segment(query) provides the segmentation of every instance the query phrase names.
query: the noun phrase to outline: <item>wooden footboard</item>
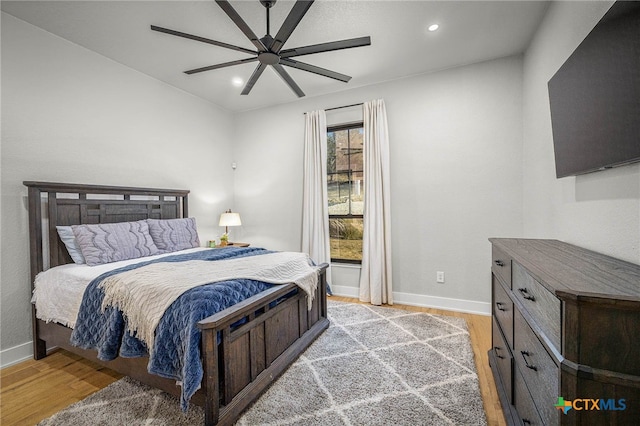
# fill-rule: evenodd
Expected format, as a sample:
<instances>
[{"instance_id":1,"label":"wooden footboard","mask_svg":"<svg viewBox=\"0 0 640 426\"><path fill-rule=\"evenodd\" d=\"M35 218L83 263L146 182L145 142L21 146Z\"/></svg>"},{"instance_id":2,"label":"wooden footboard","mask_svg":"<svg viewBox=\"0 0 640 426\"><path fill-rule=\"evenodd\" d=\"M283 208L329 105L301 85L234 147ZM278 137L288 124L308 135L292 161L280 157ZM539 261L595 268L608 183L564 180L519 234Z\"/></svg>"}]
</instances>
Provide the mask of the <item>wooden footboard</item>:
<instances>
[{"instance_id":1,"label":"wooden footboard","mask_svg":"<svg viewBox=\"0 0 640 426\"><path fill-rule=\"evenodd\" d=\"M206 392L205 425L231 425L242 412L268 388L328 326L326 302L326 281L325 274L327 265L323 265L318 287L311 310L307 310L307 295L292 284L270 290L271 300L280 301L275 304L257 295L201 321L198 325L202 331L203 361L205 368L204 388ZM246 321L236 327L232 325L242 320Z\"/></svg>"}]
</instances>

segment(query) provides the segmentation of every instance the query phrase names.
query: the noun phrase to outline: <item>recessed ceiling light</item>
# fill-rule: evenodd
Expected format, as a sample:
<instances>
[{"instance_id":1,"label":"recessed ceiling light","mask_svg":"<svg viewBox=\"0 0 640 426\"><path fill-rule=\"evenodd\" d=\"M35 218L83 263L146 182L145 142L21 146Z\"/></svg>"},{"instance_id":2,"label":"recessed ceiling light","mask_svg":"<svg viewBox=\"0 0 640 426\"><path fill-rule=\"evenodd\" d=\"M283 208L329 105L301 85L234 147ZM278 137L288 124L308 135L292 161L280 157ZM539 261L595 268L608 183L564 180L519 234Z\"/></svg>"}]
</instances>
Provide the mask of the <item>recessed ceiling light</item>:
<instances>
[{"instance_id":1,"label":"recessed ceiling light","mask_svg":"<svg viewBox=\"0 0 640 426\"><path fill-rule=\"evenodd\" d=\"M238 87L242 86L244 82L243 81L242 79L238 77L234 77L232 80L232 84L237 87Z\"/></svg>"},{"instance_id":2,"label":"recessed ceiling light","mask_svg":"<svg viewBox=\"0 0 640 426\"><path fill-rule=\"evenodd\" d=\"M437 24L433 24L429 26L428 29L431 32L436 31L439 27L439 25Z\"/></svg>"}]
</instances>

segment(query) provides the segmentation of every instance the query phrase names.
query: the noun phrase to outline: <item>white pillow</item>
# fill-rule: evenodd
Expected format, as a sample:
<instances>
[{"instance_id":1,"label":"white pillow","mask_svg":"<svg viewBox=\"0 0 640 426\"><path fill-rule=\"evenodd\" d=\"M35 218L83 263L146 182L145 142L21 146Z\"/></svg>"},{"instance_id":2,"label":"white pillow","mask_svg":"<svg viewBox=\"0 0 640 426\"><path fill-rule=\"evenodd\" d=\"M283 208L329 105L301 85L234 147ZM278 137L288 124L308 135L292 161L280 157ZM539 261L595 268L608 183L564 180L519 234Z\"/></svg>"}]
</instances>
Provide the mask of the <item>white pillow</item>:
<instances>
[{"instance_id":1,"label":"white pillow","mask_svg":"<svg viewBox=\"0 0 640 426\"><path fill-rule=\"evenodd\" d=\"M78 245L74 234L71 226L56 226L57 231L60 238L65 245L69 254L74 262L77 264L85 264L85 260L80 249Z\"/></svg>"}]
</instances>

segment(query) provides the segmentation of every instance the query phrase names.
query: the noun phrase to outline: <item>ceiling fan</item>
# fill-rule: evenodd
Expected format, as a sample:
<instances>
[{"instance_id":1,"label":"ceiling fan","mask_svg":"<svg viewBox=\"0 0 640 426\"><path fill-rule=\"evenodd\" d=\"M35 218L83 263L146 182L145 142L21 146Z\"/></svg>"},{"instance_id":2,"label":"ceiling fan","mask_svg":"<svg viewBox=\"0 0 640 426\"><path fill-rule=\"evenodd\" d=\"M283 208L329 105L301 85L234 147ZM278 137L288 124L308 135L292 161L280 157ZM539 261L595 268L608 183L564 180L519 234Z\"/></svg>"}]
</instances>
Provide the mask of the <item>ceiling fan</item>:
<instances>
[{"instance_id":1,"label":"ceiling fan","mask_svg":"<svg viewBox=\"0 0 640 426\"><path fill-rule=\"evenodd\" d=\"M185 71L188 75L211 70L258 61L259 64L244 87L241 95L248 95L259 78L268 65L272 66L277 73L299 98L306 95L282 66L287 66L345 82L349 81L351 77L337 72L295 60L290 58L299 56L371 45L371 40L369 36L311 45L283 50L284 45L304 16L312 4L314 0L297 0L275 37L270 36L269 9L275 5L276 0L259 0L266 9L266 35L259 39L227 0L215 0L220 7L253 44L257 50L252 50L222 42L157 26L151 24L151 30L210 44L238 51L255 56L243 59L203 67Z\"/></svg>"}]
</instances>

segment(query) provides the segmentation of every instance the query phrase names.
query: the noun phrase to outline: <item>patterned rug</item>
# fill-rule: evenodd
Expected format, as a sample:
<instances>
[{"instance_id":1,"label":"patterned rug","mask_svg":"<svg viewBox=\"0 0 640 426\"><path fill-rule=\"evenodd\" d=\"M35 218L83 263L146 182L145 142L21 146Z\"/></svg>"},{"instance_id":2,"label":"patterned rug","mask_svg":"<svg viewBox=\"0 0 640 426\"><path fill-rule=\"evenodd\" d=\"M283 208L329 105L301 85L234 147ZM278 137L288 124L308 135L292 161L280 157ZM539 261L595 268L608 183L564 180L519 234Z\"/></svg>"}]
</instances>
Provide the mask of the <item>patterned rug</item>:
<instances>
[{"instance_id":1,"label":"patterned rug","mask_svg":"<svg viewBox=\"0 0 640 426\"><path fill-rule=\"evenodd\" d=\"M329 301L330 327L265 393L237 422L238 426L269 425L445 425L482 425L486 424L468 332L464 319L387 308ZM125 378L43 421L39 425L84 425L91 424L114 425L186 425L203 424L202 409L193 405L186 414L180 411L178 402L172 396Z\"/></svg>"}]
</instances>

